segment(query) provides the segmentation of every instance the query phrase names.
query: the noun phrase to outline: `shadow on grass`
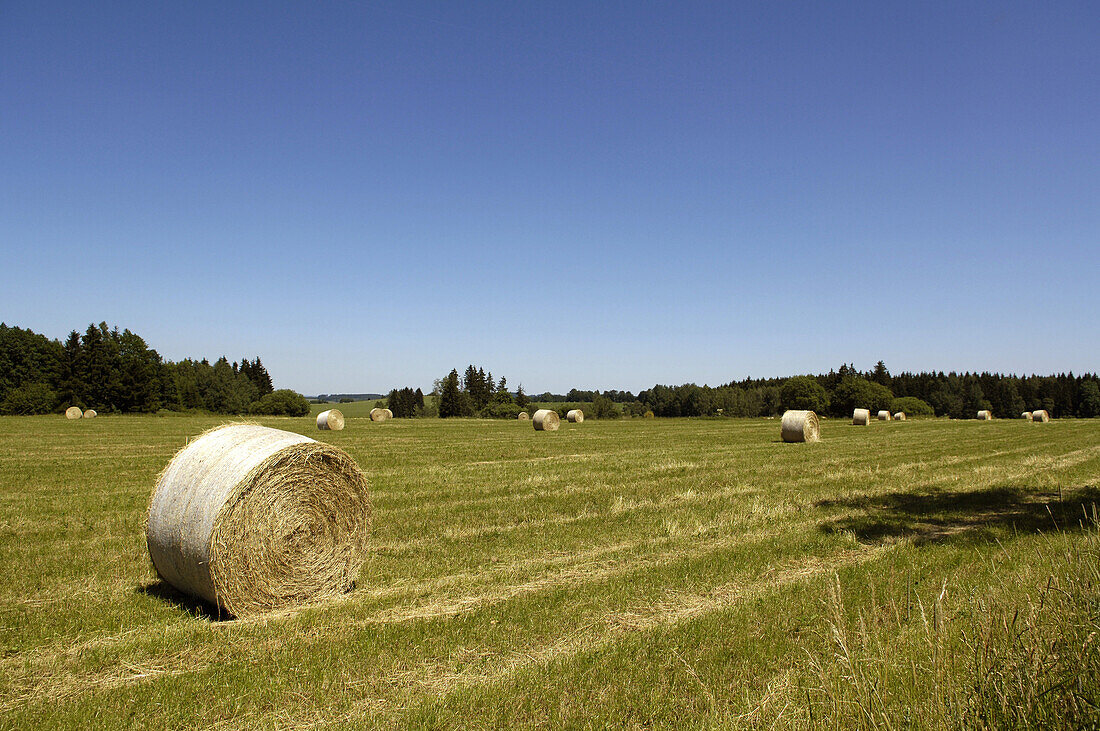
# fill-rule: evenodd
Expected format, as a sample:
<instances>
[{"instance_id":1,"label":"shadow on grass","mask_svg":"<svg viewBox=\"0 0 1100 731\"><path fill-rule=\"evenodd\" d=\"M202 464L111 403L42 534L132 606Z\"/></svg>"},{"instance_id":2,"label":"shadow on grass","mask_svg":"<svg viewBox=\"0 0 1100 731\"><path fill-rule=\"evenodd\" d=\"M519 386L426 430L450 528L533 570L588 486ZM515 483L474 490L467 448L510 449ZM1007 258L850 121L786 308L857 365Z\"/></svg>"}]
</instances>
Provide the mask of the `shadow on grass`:
<instances>
[{"instance_id":1,"label":"shadow on grass","mask_svg":"<svg viewBox=\"0 0 1100 731\"><path fill-rule=\"evenodd\" d=\"M185 612L196 618L214 622L226 621L232 619L229 615L219 610L219 608L208 603L203 599L182 593L166 582L157 579L157 581L135 588L136 593L154 598Z\"/></svg>"},{"instance_id":2,"label":"shadow on grass","mask_svg":"<svg viewBox=\"0 0 1100 731\"><path fill-rule=\"evenodd\" d=\"M1030 533L1056 531L1078 531L1093 514L1094 505L1100 506L1100 489L1093 486L1078 486L1054 492L1015 487L996 487L978 491L921 493L897 492L876 496L819 501L815 506L822 509L860 511L855 514L823 523L820 529L826 532L851 532L863 543L880 543L902 538L909 538L917 545L935 542L957 541L961 542L990 541L1006 533Z\"/></svg>"}]
</instances>

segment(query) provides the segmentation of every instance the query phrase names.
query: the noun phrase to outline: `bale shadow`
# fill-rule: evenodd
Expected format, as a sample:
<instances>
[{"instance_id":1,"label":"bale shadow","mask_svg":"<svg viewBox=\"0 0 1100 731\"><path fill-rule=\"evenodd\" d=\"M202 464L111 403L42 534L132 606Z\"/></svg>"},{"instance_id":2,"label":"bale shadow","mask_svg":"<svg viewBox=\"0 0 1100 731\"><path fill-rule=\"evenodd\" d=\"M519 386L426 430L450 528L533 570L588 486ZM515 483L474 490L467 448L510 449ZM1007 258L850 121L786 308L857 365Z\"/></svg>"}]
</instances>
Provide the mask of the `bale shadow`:
<instances>
[{"instance_id":1,"label":"bale shadow","mask_svg":"<svg viewBox=\"0 0 1100 731\"><path fill-rule=\"evenodd\" d=\"M135 593L154 598L174 607L198 619L202 619L211 622L221 622L230 620L233 618L213 605L200 598L182 593L166 582L158 579L157 581L137 587Z\"/></svg>"},{"instance_id":2,"label":"bale shadow","mask_svg":"<svg viewBox=\"0 0 1100 731\"><path fill-rule=\"evenodd\" d=\"M1031 533L1056 531L1075 532L1092 523L1095 506L1100 506L1100 488L1087 485L1051 491L1047 489L1003 486L981 490L920 493L894 492L883 495L818 501L814 507L826 510L858 510L856 514L821 523L820 529L825 532L852 532L862 543L881 543L908 538L916 545L943 542L968 542L991 541L1007 533Z\"/></svg>"}]
</instances>

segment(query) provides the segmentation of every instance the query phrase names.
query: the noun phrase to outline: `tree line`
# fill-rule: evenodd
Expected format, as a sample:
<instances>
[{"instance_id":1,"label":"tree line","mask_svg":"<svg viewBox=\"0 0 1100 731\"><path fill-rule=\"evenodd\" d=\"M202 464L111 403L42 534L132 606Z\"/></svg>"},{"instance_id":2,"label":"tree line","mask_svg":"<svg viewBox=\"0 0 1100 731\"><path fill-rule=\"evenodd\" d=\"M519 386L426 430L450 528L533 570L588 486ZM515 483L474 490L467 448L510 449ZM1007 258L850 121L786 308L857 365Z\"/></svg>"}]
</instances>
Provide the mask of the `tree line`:
<instances>
[{"instance_id":1,"label":"tree line","mask_svg":"<svg viewBox=\"0 0 1100 731\"><path fill-rule=\"evenodd\" d=\"M0 323L0 414L50 413L71 406L92 408L102 413L153 413L164 408L177 411L200 410L225 414L280 414L300 416L310 412L306 400L291 390L275 390L270 375L258 357L230 363L224 355L212 364L207 360L166 361L139 336L128 329L120 331L102 322L79 333L73 330L64 343L29 330Z\"/></svg>"}]
</instances>

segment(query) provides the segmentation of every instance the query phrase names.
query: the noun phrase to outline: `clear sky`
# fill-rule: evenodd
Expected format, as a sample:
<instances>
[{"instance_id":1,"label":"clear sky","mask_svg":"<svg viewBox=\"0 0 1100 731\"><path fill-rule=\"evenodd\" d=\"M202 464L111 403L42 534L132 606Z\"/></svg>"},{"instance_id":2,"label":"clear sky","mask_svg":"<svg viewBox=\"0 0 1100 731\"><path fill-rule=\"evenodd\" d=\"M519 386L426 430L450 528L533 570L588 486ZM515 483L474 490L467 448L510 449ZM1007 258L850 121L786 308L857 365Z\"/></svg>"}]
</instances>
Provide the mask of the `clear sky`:
<instances>
[{"instance_id":1,"label":"clear sky","mask_svg":"<svg viewBox=\"0 0 1100 731\"><path fill-rule=\"evenodd\" d=\"M4 2L0 10L0 319L59 338L100 320L136 331L168 358L260 355L278 385L311 394L421 386L472 361L531 391L622 388L823 372L849 361L865 370L881 357L891 370L1096 371L1100 362L1100 3L728 2L419 3L381 1L316 3Z\"/></svg>"}]
</instances>

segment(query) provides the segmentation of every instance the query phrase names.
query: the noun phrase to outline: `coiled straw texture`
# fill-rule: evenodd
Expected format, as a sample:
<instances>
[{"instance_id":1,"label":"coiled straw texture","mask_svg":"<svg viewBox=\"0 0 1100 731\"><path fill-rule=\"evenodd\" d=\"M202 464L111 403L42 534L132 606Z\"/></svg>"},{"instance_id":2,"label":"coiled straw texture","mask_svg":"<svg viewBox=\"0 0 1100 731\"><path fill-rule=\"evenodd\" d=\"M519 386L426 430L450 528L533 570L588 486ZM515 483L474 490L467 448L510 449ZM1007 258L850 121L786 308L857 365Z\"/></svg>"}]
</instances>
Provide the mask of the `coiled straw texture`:
<instances>
[{"instance_id":1,"label":"coiled straw texture","mask_svg":"<svg viewBox=\"0 0 1100 731\"><path fill-rule=\"evenodd\" d=\"M529 415L526 411L521 411L518 415L517 419L520 420L529 420L530 416Z\"/></svg>"},{"instance_id":2,"label":"coiled straw texture","mask_svg":"<svg viewBox=\"0 0 1100 731\"><path fill-rule=\"evenodd\" d=\"M83 412L82 418L89 419L96 418L98 414L94 409L88 409Z\"/></svg>"},{"instance_id":3,"label":"coiled straw texture","mask_svg":"<svg viewBox=\"0 0 1100 731\"><path fill-rule=\"evenodd\" d=\"M370 419L375 422L385 421L388 417L387 416L388 409L386 409L375 407L369 412Z\"/></svg>"},{"instance_id":4,"label":"coiled straw texture","mask_svg":"<svg viewBox=\"0 0 1100 731\"><path fill-rule=\"evenodd\" d=\"M584 421L584 412L580 409L574 409L568 411L566 415L567 420L572 423L580 423Z\"/></svg>"},{"instance_id":5,"label":"coiled straw texture","mask_svg":"<svg viewBox=\"0 0 1100 731\"><path fill-rule=\"evenodd\" d=\"M75 406L71 406L65 410L65 417L70 420L79 419L83 417L83 412L80 408Z\"/></svg>"},{"instance_id":6,"label":"coiled straw texture","mask_svg":"<svg viewBox=\"0 0 1100 731\"><path fill-rule=\"evenodd\" d=\"M317 419L317 428L320 430L343 430L345 426L345 420L342 412L336 409L331 409L319 413Z\"/></svg>"},{"instance_id":7,"label":"coiled straw texture","mask_svg":"<svg viewBox=\"0 0 1100 731\"><path fill-rule=\"evenodd\" d=\"M806 410L788 410L783 415L781 422L781 437L784 442L817 442L820 438L819 421L814 411Z\"/></svg>"},{"instance_id":8,"label":"coiled straw texture","mask_svg":"<svg viewBox=\"0 0 1100 731\"><path fill-rule=\"evenodd\" d=\"M869 409L857 408L853 412L853 425L861 425L866 426L870 424L871 419Z\"/></svg>"},{"instance_id":9,"label":"coiled straw texture","mask_svg":"<svg viewBox=\"0 0 1100 731\"><path fill-rule=\"evenodd\" d=\"M535 431L557 431L560 425L560 417L556 411L548 409L540 409L535 412L532 421Z\"/></svg>"},{"instance_id":10,"label":"coiled straw texture","mask_svg":"<svg viewBox=\"0 0 1100 731\"><path fill-rule=\"evenodd\" d=\"M198 596L238 617L334 597L351 588L362 565L371 522L368 483L353 459L343 451L300 435L251 424L230 424L204 433L177 453L160 476L149 507L146 544L159 577L182 592Z\"/></svg>"}]
</instances>

